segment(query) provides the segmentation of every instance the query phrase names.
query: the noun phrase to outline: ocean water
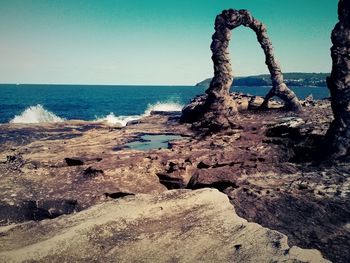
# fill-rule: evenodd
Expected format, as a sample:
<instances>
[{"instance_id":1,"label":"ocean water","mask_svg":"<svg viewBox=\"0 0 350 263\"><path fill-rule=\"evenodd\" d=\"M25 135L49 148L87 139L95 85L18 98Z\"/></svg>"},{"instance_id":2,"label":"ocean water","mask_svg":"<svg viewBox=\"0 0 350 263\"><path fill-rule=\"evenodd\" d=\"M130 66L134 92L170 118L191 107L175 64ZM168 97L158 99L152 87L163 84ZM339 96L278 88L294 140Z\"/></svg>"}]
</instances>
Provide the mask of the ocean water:
<instances>
[{"instance_id":1,"label":"ocean water","mask_svg":"<svg viewBox=\"0 0 350 263\"><path fill-rule=\"evenodd\" d=\"M57 122L75 119L93 121L99 121L103 120L112 123L120 123L124 126L127 121L134 120L147 115L153 110L170 111L179 111L195 96L204 93L206 87L186 86L112 86L90 85L14 85L0 84L0 123L26 123ZM321 99L330 96L327 87L291 87L300 98L304 98L310 94L316 99ZM270 88L268 87L237 87L233 90L254 95L265 95Z\"/></svg>"}]
</instances>

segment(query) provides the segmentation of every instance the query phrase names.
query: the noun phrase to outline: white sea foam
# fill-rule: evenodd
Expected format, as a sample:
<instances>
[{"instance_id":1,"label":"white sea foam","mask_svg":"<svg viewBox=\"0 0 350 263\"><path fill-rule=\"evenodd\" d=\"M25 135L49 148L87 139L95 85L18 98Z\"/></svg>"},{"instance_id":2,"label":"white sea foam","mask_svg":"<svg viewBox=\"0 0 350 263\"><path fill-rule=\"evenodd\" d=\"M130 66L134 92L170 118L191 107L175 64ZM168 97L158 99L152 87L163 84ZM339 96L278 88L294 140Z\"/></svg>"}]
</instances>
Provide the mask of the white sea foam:
<instances>
[{"instance_id":1,"label":"white sea foam","mask_svg":"<svg viewBox=\"0 0 350 263\"><path fill-rule=\"evenodd\" d=\"M181 111L183 107L184 106L180 104L175 102L158 102L155 104L149 104L143 116L147 116L150 115L151 111Z\"/></svg>"},{"instance_id":2,"label":"white sea foam","mask_svg":"<svg viewBox=\"0 0 350 263\"><path fill-rule=\"evenodd\" d=\"M64 119L59 117L53 113L45 109L42 105L38 104L35 106L31 106L25 109L20 115L16 115L11 121L10 119L10 123L36 123L55 122L60 122L64 121Z\"/></svg>"},{"instance_id":3,"label":"white sea foam","mask_svg":"<svg viewBox=\"0 0 350 263\"><path fill-rule=\"evenodd\" d=\"M124 126L128 123L127 122L139 119L142 116L137 115L127 116L115 116L113 112L112 112L107 115L101 118L96 118L98 119L94 120L99 122L102 121L106 122L110 124L120 124L123 126Z\"/></svg>"},{"instance_id":4,"label":"white sea foam","mask_svg":"<svg viewBox=\"0 0 350 263\"><path fill-rule=\"evenodd\" d=\"M102 121L106 122L110 124L120 124L124 126L130 121L136 120L146 116L150 115L152 111L181 111L184 105L174 102L158 102L154 104L149 104L143 114L139 115L117 116L112 112L105 116L100 118L96 118L95 121ZM35 123L62 122L66 120L62 118L47 110L40 104L39 105L27 107L20 115L16 115L9 123Z\"/></svg>"},{"instance_id":5,"label":"white sea foam","mask_svg":"<svg viewBox=\"0 0 350 263\"><path fill-rule=\"evenodd\" d=\"M105 116L101 118L97 118L96 121L104 121L110 124L116 124L118 123L124 126L130 121L136 120L150 115L152 111L181 111L183 107L184 106L180 104L175 102L158 102L155 104L149 104L147 108L143 114L141 115L120 116L117 116L112 112L106 116Z\"/></svg>"}]
</instances>

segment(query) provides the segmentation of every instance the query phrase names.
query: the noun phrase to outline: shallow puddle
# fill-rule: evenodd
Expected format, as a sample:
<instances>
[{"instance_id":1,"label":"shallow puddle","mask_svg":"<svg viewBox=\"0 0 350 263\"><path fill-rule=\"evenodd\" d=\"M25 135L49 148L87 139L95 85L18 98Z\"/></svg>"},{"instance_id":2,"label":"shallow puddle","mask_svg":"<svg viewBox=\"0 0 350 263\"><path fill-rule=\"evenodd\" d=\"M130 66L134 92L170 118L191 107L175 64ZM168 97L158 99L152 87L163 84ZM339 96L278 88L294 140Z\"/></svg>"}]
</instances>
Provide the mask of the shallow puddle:
<instances>
[{"instance_id":1,"label":"shallow puddle","mask_svg":"<svg viewBox=\"0 0 350 263\"><path fill-rule=\"evenodd\" d=\"M139 150L143 150L143 151L162 148L169 148L169 141L178 140L184 138L183 136L179 135L166 135L168 134L155 135L145 134L147 135L142 135L139 140L135 141L125 144L126 147L132 149Z\"/></svg>"}]
</instances>

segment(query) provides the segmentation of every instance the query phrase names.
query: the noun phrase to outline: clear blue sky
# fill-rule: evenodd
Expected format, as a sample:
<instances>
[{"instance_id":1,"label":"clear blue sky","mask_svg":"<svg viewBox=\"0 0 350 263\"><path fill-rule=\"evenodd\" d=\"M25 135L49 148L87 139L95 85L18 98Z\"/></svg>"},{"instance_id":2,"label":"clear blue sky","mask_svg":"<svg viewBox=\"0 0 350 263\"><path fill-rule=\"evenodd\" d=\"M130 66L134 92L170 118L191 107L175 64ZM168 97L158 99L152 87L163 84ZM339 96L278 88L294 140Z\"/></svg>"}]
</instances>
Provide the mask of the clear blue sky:
<instances>
[{"instance_id":1,"label":"clear blue sky","mask_svg":"<svg viewBox=\"0 0 350 263\"><path fill-rule=\"evenodd\" d=\"M284 72L330 72L331 64L329 49L331 45L330 33L336 22L337 0L175 0L116 0L112 1L66 0L21 0L0 0L0 83L61 83L116 84L192 84L213 75L210 46L215 16L223 10L229 8L250 10L253 15L267 25L269 34L275 48L275 52ZM263 54L253 32L246 28L234 29L230 47L234 75L247 75L267 73Z\"/></svg>"}]
</instances>

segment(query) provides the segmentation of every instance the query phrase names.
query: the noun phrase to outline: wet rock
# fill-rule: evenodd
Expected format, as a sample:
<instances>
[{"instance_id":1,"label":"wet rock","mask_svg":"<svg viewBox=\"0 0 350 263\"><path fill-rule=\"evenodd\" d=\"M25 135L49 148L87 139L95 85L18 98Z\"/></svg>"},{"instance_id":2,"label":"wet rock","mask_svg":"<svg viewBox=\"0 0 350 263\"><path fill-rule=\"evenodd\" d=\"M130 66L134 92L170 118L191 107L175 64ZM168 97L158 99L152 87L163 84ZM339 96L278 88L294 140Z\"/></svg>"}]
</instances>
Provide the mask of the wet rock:
<instances>
[{"instance_id":1,"label":"wet rock","mask_svg":"<svg viewBox=\"0 0 350 263\"><path fill-rule=\"evenodd\" d=\"M150 115L157 115L166 116L170 116L174 117L175 116L179 117L181 116L181 112L180 110L178 111L152 111L151 110Z\"/></svg>"},{"instance_id":2,"label":"wet rock","mask_svg":"<svg viewBox=\"0 0 350 263\"><path fill-rule=\"evenodd\" d=\"M128 121L126 124L126 126L130 126L140 124L143 122L140 120L130 120L132 121Z\"/></svg>"},{"instance_id":3,"label":"wet rock","mask_svg":"<svg viewBox=\"0 0 350 263\"><path fill-rule=\"evenodd\" d=\"M110 201L75 214L47 221L1 228L0 243L0 258L6 262L27 262L32 261L43 262L61 261L67 258L71 261L98 262L208 262L308 262L327 262L317 250L307 250L296 247L289 247L286 236L278 232L264 228L257 224L248 222L237 216L227 197L215 190L203 189L196 191L172 190L159 195L137 195L132 197Z\"/></svg>"}]
</instances>

